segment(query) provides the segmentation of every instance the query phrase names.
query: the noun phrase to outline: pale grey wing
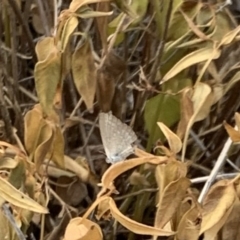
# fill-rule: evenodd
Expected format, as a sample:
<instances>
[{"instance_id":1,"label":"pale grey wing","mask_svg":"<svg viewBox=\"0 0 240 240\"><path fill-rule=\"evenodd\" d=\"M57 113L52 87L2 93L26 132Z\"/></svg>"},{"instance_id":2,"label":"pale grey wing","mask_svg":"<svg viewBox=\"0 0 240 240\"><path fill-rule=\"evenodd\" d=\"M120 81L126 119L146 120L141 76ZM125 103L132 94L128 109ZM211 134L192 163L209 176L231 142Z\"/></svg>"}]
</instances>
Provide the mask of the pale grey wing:
<instances>
[{"instance_id":1,"label":"pale grey wing","mask_svg":"<svg viewBox=\"0 0 240 240\"><path fill-rule=\"evenodd\" d=\"M121 155L122 159L122 160L127 159L125 158L133 152L131 145L131 144L137 140L137 137L133 130L127 125L122 122L117 118L113 115L112 116L111 111L108 116L109 122L110 123L112 127L109 127L109 131L111 129L110 135L111 135L110 139L112 140L112 143L110 143L110 151L112 156L115 155ZM128 151L128 154L126 154L122 155L123 152L127 153Z\"/></svg>"},{"instance_id":2,"label":"pale grey wing","mask_svg":"<svg viewBox=\"0 0 240 240\"><path fill-rule=\"evenodd\" d=\"M132 148L131 144L137 140L137 136L136 135L130 127L123 123L110 112L108 113L100 113L99 118L100 129L103 145L106 153L109 160L113 162L117 162L123 160L133 152L133 148Z\"/></svg>"},{"instance_id":3,"label":"pale grey wing","mask_svg":"<svg viewBox=\"0 0 240 240\"><path fill-rule=\"evenodd\" d=\"M115 127L116 125L116 129L114 133L118 139L119 144L118 145L119 152L121 152L128 148L129 148L129 146L137 140L137 137L133 130L127 125L119 120L119 119L112 115L112 122L113 120Z\"/></svg>"},{"instance_id":4,"label":"pale grey wing","mask_svg":"<svg viewBox=\"0 0 240 240\"><path fill-rule=\"evenodd\" d=\"M111 154L111 149L110 151L111 145L110 147L111 143L109 127L109 114L107 113L100 113L99 116L99 124L101 137L104 149L107 156L110 160Z\"/></svg>"}]
</instances>

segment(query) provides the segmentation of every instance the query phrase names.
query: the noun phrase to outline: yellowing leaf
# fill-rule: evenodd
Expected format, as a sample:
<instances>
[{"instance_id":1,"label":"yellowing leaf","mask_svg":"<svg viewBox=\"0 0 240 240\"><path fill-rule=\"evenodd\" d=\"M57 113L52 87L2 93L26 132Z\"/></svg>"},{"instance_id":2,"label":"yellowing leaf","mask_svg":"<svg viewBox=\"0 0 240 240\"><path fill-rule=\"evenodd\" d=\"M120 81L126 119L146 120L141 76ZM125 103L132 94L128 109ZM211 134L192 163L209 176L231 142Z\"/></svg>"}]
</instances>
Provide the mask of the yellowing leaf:
<instances>
[{"instance_id":1,"label":"yellowing leaf","mask_svg":"<svg viewBox=\"0 0 240 240\"><path fill-rule=\"evenodd\" d=\"M41 40L37 42L35 49L38 59L38 61L45 61L43 60L47 59L48 55L52 52L53 48L55 48L54 39L53 37L46 37Z\"/></svg>"},{"instance_id":2,"label":"yellowing leaf","mask_svg":"<svg viewBox=\"0 0 240 240\"><path fill-rule=\"evenodd\" d=\"M0 197L12 204L18 207L29 210L34 212L41 213L48 213L47 209L38 204L38 203L26 195L15 188L7 181L1 177L0 178Z\"/></svg>"},{"instance_id":3,"label":"yellowing leaf","mask_svg":"<svg viewBox=\"0 0 240 240\"><path fill-rule=\"evenodd\" d=\"M208 97L211 92L211 89L207 84L199 82L194 87L193 95L192 98L194 113L190 119L188 123L184 139L183 143L182 156L182 161L184 161L185 154L186 150L188 136L191 128L194 123L195 122L201 120L206 117L207 117L204 107Z\"/></svg>"},{"instance_id":4,"label":"yellowing leaf","mask_svg":"<svg viewBox=\"0 0 240 240\"><path fill-rule=\"evenodd\" d=\"M53 105L54 99L57 89L57 87L61 79L61 53L55 48L53 48L49 54L44 60L40 61L35 65L34 74L37 94L38 94L39 101L42 107L44 112L48 115L52 114L53 109ZM43 48L44 51L44 45L40 50Z\"/></svg>"},{"instance_id":5,"label":"yellowing leaf","mask_svg":"<svg viewBox=\"0 0 240 240\"><path fill-rule=\"evenodd\" d=\"M65 49L69 41L69 39L73 32L76 28L78 24L78 20L77 17L73 16L72 16L70 17L69 17L64 25L64 26L61 37L61 50L64 51L65 51Z\"/></svg>"},{"instance_id":6,"label":"yellowing leaf","mask_svg":"<svg viewBox=\"0 0 240 240\"><path fill-rule=\"evenodd\" d=\"M46 123L45 122L40 131L40 134L38 140L38 144L34 153L34 161L36 165L36 168L38 171L43 162L47 154L51 149L52 143L53 143L54 135L52 127L48 124Z\"/></svg>"},{"instance_id":7,"label":"yellowing leaf","mask_svg":"<svg viewBox=\"0 0 240 240\"><path fill-rule=\"evenodd\" d=\"M41 131L42 126L44 123L44 121L41 113L37 108L37 106L35 106L32 110L28 111L24 118L24 130L25 128L24 136L24 140L25 146L27 151L30 155L34 153L37 146L38 139Z\"/></svg>"},{"instance_id":8,"label":"yellowing leaf","mask_svg":"<svg viewBox=\"0 0 240 240\"><path fill-rule=\"evenodd\" d=\"M166 81L167 81L172 78L180 72L185 69L195 64L205 61L209 60L209 58L213 59L217 59L220 55L220 50L218 50L210 48L202 48L204 49L200 49L193 52L184 57L178 62L166 73L161 82L161 84Z\"/></svg>"},{"instance_id":9,"label":"yellowing leaf","mask_svg":"<svg viewBox=\"0 0 240 240\"><path fill-rule=\"evenodd\" d=\"M88 109L92 109L95 95L96 87L96 71L93 57L90 44L88 40L84 44L75 51L72 57L72 70L74 82L79 93L83 99Z\"/></svg>"},{"instance_id":10,"label":"yellowing leaf","mask_svg":"<svg viewBox=\"0 0 240 240\"><path fill-rule=\"evenodd\" d=\"M55 163L62 168L66 167L65 166L64 159L64 140L63 135L61 131L60 127L56 127L55 131L54 132L53 148L51 154L50 159Z\"/></svg>"}]
</instances>

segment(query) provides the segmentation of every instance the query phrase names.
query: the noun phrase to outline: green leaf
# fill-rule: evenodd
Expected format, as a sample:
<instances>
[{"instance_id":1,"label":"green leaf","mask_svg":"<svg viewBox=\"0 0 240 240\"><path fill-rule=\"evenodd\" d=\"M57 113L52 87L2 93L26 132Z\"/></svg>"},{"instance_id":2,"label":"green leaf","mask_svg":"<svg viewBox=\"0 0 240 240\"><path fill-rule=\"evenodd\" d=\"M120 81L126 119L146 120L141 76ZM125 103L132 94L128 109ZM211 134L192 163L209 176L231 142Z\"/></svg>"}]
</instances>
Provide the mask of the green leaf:
<instances>
[{"instance_id":1,"label":"green leaf","mask_svg":"<svg viewBox=\"0 0 240 240\"><path fill-rule=\"evenodd\" d=\"M149 138L147 146L147 150L149 151L154 143L159 138L163 140L164 136L160 130L157 124L157 122L163 122L166 126L170 127L178 121L180 117L180 106L179 97L175 95L171 95L160 93L160 94L154 97L147 101L145 108L144 116L146 127L149 133Z\"/></svg>"}]
</instances>

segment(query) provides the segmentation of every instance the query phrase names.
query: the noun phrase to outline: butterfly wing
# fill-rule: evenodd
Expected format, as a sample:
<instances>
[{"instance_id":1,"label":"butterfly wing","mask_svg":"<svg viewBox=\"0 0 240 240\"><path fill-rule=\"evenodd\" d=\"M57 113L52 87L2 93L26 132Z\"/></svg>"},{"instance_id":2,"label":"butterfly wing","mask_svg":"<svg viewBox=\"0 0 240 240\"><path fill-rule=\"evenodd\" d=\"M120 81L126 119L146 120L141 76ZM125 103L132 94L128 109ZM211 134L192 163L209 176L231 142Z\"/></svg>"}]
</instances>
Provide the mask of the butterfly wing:
<instances>
[{"instance_id":1,"label":"butterfly wing","mask_svg":"<svg viewBox=\"0 0 240 240\"><path fill-rule=\"evenodd\" d=\"M113 116L111 112L107 113L100 113L99 118L99 122L101 135L104 148L107 156L110 161L110 162L114 163L123 160L133 152L133 147L130 145L137 140L137 137L133 130L127 125L122 122L117 118Z\"/></svg>"}]
</instances>

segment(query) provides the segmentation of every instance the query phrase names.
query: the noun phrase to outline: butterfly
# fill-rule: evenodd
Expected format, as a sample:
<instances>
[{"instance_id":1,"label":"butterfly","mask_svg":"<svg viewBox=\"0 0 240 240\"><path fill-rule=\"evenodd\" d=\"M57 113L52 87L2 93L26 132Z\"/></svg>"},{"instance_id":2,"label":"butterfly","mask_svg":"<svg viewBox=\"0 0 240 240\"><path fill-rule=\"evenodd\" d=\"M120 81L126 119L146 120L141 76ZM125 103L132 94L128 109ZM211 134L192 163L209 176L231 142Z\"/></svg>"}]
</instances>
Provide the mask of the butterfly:
<instances>
[{"instance_id":1,"label":"butterfly","mask_svg":"<svg viewBox=\"0 0 240 240\"><path fill-rule=\"evenodd\" d=\"M117 118L110 112L106 113L100 113L99 116L99 121L100 131L104 149L106 153L107 157L106 162L109 163L113 164L124 160L130 155L135 152L134 151L134 147L132 145L137 139L137 137L133 130L129 126L122 122Z\"/></svg>"}]
</instances>

